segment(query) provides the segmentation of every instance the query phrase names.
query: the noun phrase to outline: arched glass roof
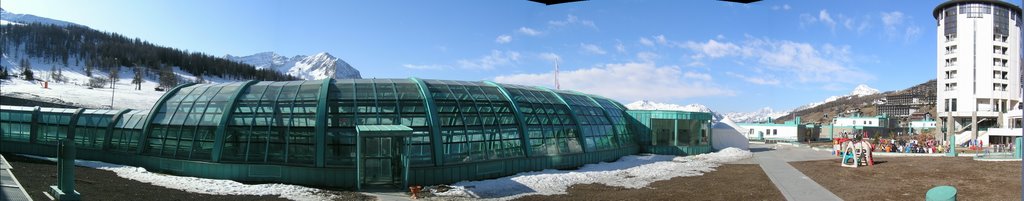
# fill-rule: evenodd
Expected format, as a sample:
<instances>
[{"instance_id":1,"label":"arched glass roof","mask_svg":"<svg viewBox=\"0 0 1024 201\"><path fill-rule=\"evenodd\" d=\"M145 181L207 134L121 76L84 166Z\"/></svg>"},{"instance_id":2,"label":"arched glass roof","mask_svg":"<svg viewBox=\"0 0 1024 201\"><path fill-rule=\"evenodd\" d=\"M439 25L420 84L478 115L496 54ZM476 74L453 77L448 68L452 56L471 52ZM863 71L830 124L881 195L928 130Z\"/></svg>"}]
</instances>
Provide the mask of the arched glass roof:
<instances>
[{"instance_id":1,"label":"arched glass roof","mask_svg":"<svg viewBox=\"0 0 1024 201\"><path fill-rule=\"evenodd\" d=\"M624 118L625 114L620 104L605 98L571 91L562 91L528 86L483 82L407 79L340 79L326 80L274 82L241 82L182 86L166 94L148 117L134 112L117 122L118 127L138 126L132 120L143 119L142 143L128 141L110 146L128 149L141 145L141 154L181 159L311 166L351 166L355 164L356 134L355 125L404 125L413 129L414 133L403 142L408 146L411 166L423 166L464 163L522 157L573 154L635 146ZM122 135L136 135L126 130Z\"/></svg>"}]
</instances>

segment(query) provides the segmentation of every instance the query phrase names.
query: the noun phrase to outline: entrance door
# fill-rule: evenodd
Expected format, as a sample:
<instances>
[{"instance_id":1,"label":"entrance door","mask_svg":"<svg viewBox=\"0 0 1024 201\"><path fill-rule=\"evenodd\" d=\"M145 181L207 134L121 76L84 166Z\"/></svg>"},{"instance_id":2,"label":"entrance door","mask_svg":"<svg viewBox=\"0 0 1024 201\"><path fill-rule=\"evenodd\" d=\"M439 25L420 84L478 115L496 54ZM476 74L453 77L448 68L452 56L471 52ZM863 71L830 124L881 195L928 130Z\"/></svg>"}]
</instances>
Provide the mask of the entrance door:
<instances>
[{"instance_id":1,"label":"entrance door","mask_svg":"<svg viewBox=\"0 0 1024 201\"><path fill-rule=\"evenodd\" d=\"M397 187L401 185L401 159L400 155L401 151L400 141L398 137L365 137L363 144L363 177L363 185L369 187Z\"/></svg>"}]
</instances>

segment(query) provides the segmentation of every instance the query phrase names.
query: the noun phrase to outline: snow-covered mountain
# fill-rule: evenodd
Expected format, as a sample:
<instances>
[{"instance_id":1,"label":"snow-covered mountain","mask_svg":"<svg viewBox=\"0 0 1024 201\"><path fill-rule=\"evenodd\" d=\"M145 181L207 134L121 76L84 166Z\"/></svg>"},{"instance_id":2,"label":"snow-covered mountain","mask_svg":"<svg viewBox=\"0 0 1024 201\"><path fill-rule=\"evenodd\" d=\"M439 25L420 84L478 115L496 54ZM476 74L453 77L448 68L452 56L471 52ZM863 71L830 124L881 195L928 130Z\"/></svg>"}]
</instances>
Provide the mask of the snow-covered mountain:
<instances>
[{"instance_id":1,"label":"snow-covered mountain","mask_svg":"<svg viewBox=\"0 0 1024 201\"><path fill-rule=\"evenodd\" d=\"M880 93L879 89L875 89L870 87L865 84L860 84L852 91L850 95L853 96L861 96L872 95Z\"/></svg>"},{"instance_id":2,"label":"snow-covered mountain","mask_svg":"<svg viewBox=\"0 0 1024 201\"><path fill-rule=\"evenodd\" d=\"M811 108L830 102L842 99L848 99L853 97L857 97L877 94L881 92L877 89L871 88L865 84L861 84L854 88L854 89L850 94L838 96L832 96L820 102L813 102L796 108L792 111L804 110L803 109Z\"/></svg>"},{"instance_id":3,"label":"snow-covered mountain","mask_svg":"<svg viewBox=\"0 0 1024 201\"><path fill-rule=\"evenodd\" d=\"M47 18L37 16L28 14L20 14L12 13L0 8L0 24L29 24L33 23L50 24L61 26L70 26L68 25L83 26L81 25L64 21Z\"/></svg>"},{"instance_id":4,"label":"snow-covered mountain","mask_svg":"<svg viewBox=\"0 0 1024 201\"><path fill-rule=\"evenodd\" d=\"M770 118L774 119L783 116L787 115L791 112L777 112L769 107L765 107L759 110L751 112L731 112L723 114L723 116L727 117L735 122L742 123L762 122L766 121Z\"/></svg>"},{"instance_id":5,"label":"snow-covered mountain","mask_svg":"<svg viewBox=\"0 0 1024 201\"><path fill-rule=\"evenodd\" d=\"M316 80L328 78L344 79L349 78L361 78L360 72L348 64L348 63L325 52L321 52L310 56L298 55L289 58L273 52L264 52L246 56L237 56L227 55L223 58L230 60L252 65L259 69L271 69L303 79L308 80Z\"/></svg>"},{"instance_id":6,"label":"snow-covered mountain","mask_svg":"<svg viewBox=\"0 0 1024 201\"><path fill-rule=\"evenodd\" d=\"M706 106L700 104L678 105L677 104L661 103L656 102L647 100L642 100L631 103L625 105L628 109L633 110L667 110L676 111L699 112L704 112L711 113L714 121L719 121L723 116L715 112Z\"/></svg>"},{"instance_id":7,"label":"snow-covered mountain","mask_svg":"<svg viewBox=\"0 0 1024 201\"><path fill-rule=\"evenodd\" d=\"M646 100L637 101L626 105L627 108L635 110L669 110L684 111L709 112L713 114L715 121L721 120L724 116L735 122L742 123L761 122L766 121L770 118L775 119L803 109L810 108L833 101L855 97L877 94L881 92L864 84L860 84L852 92L846 95L834 96L828 98L820 102L815 102L801 106L789 111L776 111L769 107L765 107L759 110L751 112L738 112L718 113L703 105L698 104L682 105L655 102Z\"/></svg>"}]
</instances>

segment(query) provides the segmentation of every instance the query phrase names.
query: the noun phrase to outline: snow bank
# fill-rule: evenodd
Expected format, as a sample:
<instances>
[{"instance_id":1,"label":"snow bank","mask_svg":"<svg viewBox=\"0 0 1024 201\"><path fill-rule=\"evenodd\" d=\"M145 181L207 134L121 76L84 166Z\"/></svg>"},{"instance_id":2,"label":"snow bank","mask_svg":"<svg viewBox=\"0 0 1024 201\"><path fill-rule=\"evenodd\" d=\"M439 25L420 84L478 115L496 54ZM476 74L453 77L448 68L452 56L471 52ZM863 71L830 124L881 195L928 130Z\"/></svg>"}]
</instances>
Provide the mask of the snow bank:
<instances>
[{"instance_id":1,"label":"snow bank","mask_svg":"<svg viewBox=\"0 0 1024 201\"><path fill-rule=\"evenodd\" d=\"M434 192L435 195L445 197L462 197L507 200L529 195L542 195L565 194L568 187L578 184L588 184L593 183L630 188L639 188L644 187L655 181L667 180L675 177L698 176L706 172L710 172L723 163L740 160L751 157L751 152L735 148L727 148L718 152L699 155L682 157L666 155L634 155L622 157L618 161L610 163L588 164L574 171L548 170L521 173L511 176L488 180L459 182L452 185L452 189L445 192Z\"/></svg>"},{"instance_id":2,"label":"snow bank","mask_svg":"<svg viewBox=\"0 0 1024 201\"><path fill-rule=\"evenodd\" d=\"M277 195L282 198L293 200L334 200L339 197L332 192L319 189L287 184L257 184L251 185L229 180L210 179L191 177L177 176L148 172L145 168L113 164L103 162L82 160L76 160L76 165L79 166L111 171L115 173L120 177L169 188L181 190L188 192L195 193L219 195L255 195L260 196L273 195ZM28 157L56 162L55 158L44 157L28 155L21 155Z\"/></svg>"}]
</instances>

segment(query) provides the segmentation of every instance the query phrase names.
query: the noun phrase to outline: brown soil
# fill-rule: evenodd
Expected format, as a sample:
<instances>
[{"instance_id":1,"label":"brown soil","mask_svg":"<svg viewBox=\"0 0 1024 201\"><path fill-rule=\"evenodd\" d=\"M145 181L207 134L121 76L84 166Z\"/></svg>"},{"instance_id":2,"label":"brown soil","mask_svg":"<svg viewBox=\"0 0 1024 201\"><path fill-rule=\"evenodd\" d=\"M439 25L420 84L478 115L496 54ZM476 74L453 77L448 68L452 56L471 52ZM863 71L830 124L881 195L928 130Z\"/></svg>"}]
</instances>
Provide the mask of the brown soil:
<instances>
[{"instance_id":1,"label":"brown soil","mask_svg":"<svg viewBox=\"0 0 1024 201\"><path fill-rule=\"evenodd\" d=\"M1021 196L1021 162L990 162L976 161L966 157L890 157L876 159L874 166L854 168L841 167L838 159L831 160L796 162L790 164L841 198L847 200L923 200L926 193L931 188L942 185L954 186L958 192L957 200L1019 200Z\"/></svg>"},{"instance_id":2,"label":"brown soil","mask_svg":"<svg viewBox=\"0 0 1024 201\"><path fill-rule=\"evenodd\" d=\"M114 172L84 167L75 167L75 189L82 194L82 200L201 200L205 201L228 200L245 200L249 201L264 200L287 200L276 196L217 195L212 195L193 193L163 187L119 177ZM54 162L40 160L23 157L13 154L4 154L5 158L10 162L13 167L12 171L33 200L50 200L42 193L49 190L49 186L56 184L57 180L56 166ZM373 197L353 192L333 192L344 197L339 200L373 200Z\"/></svg>"},{"instance_id":3,"label":"brown soil","mask_svg":"<svg viewBox=\"0 0 1024 201\"><path fill-rule=\"evenodd\" d=\"M785 199L758 165L742 164L727 164L718 167L716 171L706 173L702 176L686 177L679 177L668 180L655 182L645 188L631 189L620 187L613 187L601 184L589 184L575 185L569 188L567 195L558 195L542 196L538 195L522 197L516 200L536 200L540 201L555 200L585 200L589 201L596 200L783 200Z\"/></svg>"}]
</instances>

